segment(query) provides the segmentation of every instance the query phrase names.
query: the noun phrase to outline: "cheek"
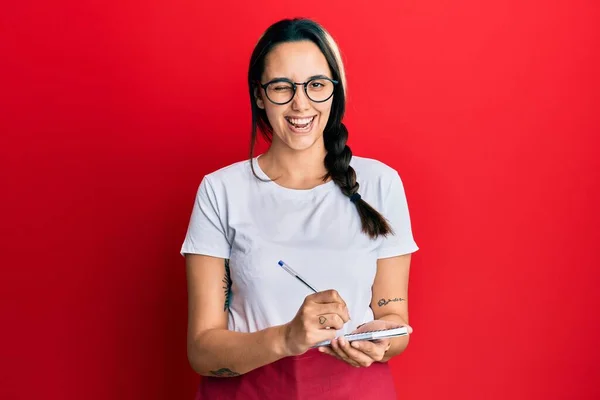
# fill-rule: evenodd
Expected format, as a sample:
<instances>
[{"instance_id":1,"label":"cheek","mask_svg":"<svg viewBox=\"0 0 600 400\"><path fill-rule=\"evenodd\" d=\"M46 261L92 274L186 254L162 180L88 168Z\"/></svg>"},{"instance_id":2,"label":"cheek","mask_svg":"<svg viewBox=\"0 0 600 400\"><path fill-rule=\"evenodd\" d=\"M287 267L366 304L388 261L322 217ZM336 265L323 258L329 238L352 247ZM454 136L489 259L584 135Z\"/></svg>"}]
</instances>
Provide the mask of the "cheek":
<instances>
[{"instance_id":1,"label":"cheek","mask_svg":"<svg viewBox=\"0 0 600 400\"><path fill-rule=\"evenodd\" d=\"M327 121L329 117L331 110L331 106L330 104L326 107L319 108L316 110L320 113L321 119L320 124L326 124Z\"/></svg>"},{"instance_id":2,"label":"cheek","mask_svg":"<svg viewBox=\"0 0 600 400\"><path fill-rule=\"evenodd\" d=\"M267 117L268 120L271 126L274 127L281 123L282 112L279 110L275 108L271 107L267 107L265 110Z\"/></svg>"}]
</instances>

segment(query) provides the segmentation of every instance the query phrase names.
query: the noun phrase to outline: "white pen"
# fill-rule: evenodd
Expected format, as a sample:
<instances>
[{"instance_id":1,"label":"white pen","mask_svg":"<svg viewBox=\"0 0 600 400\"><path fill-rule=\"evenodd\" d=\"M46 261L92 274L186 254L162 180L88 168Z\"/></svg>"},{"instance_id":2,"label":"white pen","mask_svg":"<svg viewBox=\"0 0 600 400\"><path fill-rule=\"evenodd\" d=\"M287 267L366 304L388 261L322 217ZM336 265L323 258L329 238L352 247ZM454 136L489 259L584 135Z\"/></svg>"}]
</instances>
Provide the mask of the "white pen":
<instances>
[{"instance_id":1,"label":"white pen","mask_svg":"<svg viewBox=\"0 0 600 400\"><path fill-rule=\"evenodd\" d=\"M278 263L279 267L280 266L286 271L300 281L309 288L315 293L319 292L318 291L315 287L311 285L287 264L283 261L281 259Z\"/></svg>"}]
</instances>

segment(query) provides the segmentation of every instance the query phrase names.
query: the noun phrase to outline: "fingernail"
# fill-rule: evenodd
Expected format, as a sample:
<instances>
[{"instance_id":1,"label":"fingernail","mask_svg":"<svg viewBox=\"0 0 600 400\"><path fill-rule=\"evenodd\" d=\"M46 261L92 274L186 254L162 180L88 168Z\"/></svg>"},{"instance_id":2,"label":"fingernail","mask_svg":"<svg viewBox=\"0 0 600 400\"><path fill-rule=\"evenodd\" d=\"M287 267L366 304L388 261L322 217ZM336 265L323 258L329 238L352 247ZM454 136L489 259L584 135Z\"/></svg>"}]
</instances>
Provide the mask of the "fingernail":
<instances>
[{"instance_id":1,"label":"fingernail","mask_svg":"<svg viewBox=\"0 0 600 400\"><path fill-rule=\"evenodd\" d=\"M358 349L360 347L358 342L354 341L356 342L352 342L351 345L353 347Z\"/></svg>"},{"instance_id":2,"label":"fingernail","mask_svg":"<svg viewBox=\"0 0 600 400\"><path fill-rule=\"evenodd\" d=\"M318 350L320 352L324 352L324 348L323 347L319 347Z\"/></svg>"}]
</instances>

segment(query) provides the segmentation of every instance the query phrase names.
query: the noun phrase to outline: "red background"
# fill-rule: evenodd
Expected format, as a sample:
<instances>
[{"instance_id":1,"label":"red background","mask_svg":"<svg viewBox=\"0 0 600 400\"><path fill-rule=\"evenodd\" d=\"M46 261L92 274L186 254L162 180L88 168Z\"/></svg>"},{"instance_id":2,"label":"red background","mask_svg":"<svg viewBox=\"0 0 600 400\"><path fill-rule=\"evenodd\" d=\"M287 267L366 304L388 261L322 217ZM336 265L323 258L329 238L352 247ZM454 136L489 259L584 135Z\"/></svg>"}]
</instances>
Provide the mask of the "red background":
<instances>
[{"instance_id":1,"label":"red background","mask_svg":"<svg viewBox=\"0 0 600 400\"><path fill-rule=\"evenodd\" d=\"M249 55L262 30L281 17L303 15L322 21L338 41L346 61L349 86L347 125L354 154L378 158L398 169L405 182L415 236L421 249L414 257L410 288L413 337L407 352L391 362L402 399L600 399L598 358L599 257L597 249L600 199L599 180L599 2L590 0L485 2L479 1L410 0L350 3L346 1L311 1L297 2L89 1L3 4L0 14L0 100L1 268L0 399L192 399L198 379L188 365L185 352L186 304L184 261L179 253L197 187L204 174L246 156L250 124L245 76Z\"/></svg>"}]
</instances>

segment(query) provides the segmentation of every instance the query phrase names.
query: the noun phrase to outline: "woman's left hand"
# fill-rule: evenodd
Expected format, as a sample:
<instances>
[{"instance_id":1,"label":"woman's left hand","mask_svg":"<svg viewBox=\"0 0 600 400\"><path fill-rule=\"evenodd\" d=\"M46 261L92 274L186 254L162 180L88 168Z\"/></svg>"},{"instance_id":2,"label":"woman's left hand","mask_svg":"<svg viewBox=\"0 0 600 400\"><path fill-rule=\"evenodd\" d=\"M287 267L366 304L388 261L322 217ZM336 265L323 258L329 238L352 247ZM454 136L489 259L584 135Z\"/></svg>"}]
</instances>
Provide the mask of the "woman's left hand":
<instances>
[{"instance_id":1,"label":"woman's left hand","mask_svg":"<svg viewBox=\"0 0 600 400\"><path fill-rule=\"evenodd\" d=\"M334 338L329 347L325 346L319 347L319 351L335 357L355 367L368 367L374 362L382 360L386 352L392 344L389 338L370 341L364 340L350 343L342 337ZM397 328L403 326L396 322L383 320L375 320L360 326L351 334L377 330ZM409 326L409 333L413 330Z\"/></svg>"}]
</instances>

